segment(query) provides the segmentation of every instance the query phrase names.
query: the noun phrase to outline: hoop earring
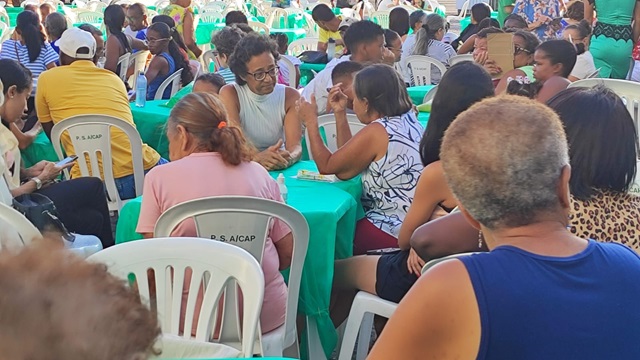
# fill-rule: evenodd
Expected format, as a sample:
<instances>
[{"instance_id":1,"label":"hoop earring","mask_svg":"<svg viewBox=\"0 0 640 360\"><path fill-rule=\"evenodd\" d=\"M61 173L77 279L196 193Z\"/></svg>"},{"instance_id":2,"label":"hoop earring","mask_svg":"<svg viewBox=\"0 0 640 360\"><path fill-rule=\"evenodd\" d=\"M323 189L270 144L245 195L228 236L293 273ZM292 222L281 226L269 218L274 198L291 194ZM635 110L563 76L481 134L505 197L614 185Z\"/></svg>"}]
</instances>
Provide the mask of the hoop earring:
<instances>
[{"instance_id":1,"label":"hoop earring","mask_svg":"<svg viewBox=\"0 0 640 360\"><path fill-rule=\"evenodd\" d=\"M483 239L482 232L480 229L478 236L478 247L479 249L482 248L483 243Z\"/></svg>"}]
</instances>

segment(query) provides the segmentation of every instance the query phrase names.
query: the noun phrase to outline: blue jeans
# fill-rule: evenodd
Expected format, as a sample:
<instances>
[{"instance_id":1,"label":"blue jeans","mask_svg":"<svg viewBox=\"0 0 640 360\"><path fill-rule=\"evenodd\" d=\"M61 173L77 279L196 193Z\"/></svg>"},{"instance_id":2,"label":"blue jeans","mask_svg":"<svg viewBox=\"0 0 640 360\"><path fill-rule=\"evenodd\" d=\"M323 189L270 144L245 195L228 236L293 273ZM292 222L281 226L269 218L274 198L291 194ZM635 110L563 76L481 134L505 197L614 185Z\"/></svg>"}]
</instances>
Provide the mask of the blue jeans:
<instances>
[{"instance_id":1,"label":"blue jeans","mask_svg":"<svg viewBox=\"0 0 640 360\"><path fill-rule=\"evenodd\" d=\"M115 179L115 184L119 194L121 200L131 199L136 197L134 175L130 175ZM163 158L161 158L154 167L160 165L168 163L169 161ZM145 175L151 170L145 171Z\"/></svg>"}]
</instances>

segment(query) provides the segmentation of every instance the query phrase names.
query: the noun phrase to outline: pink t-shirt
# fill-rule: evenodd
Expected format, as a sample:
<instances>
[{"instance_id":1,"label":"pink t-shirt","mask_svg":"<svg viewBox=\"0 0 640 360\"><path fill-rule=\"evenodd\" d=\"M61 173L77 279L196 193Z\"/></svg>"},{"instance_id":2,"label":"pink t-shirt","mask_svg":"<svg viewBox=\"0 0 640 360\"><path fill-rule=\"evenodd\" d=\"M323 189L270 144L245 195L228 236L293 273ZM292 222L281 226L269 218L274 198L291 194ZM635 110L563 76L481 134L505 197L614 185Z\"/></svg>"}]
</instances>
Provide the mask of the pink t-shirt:
<instances>
[{"instance_id":1,"label":"pink t-shirt","mask_svg":"<svg viewBox=\"0 0 640 360\"><path fill-rule=\"evenodd\" d=\"M250 196L283 202L277 183L262 166L254 162L244 162L237 166L225 164L219 153L209 153L194 153L182 159L160 166L154 167L145 177L142 206L136 232L141 233L153 233L156 222L162 213L175 205L198 198L229 195ZM261 330L265 333L281 326L285 320L287 288L283 278L279 271L279 257L274 244L290 233L290 229L283 222L276 220L273 224L266 242L262 262L262 267L265 278L265 291L261 316ZM194 221L185 221L174 230L171 236L197 236Z\"/></svg>"}]
</instances>

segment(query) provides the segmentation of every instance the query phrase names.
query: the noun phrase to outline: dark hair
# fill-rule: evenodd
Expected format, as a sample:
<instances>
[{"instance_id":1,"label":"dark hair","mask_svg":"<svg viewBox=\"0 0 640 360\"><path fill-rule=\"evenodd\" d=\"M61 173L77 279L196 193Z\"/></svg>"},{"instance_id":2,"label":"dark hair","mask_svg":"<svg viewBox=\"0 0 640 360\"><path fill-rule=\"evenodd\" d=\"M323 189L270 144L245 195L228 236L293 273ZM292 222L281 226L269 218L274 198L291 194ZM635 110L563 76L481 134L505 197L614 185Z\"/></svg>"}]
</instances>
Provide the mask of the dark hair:
<instances>
[{"instance_id":1,"label":"dark hair","mask_svg":"<svg viewBox=\"0 0 640 360\"><path fill-rule=\"evenodd\" d=\"M38 14L39 6L35 4L28 4L23 7L23 11L30 11L36 14L36 15Z\"/></svg>"},{"instance_id":2,"label":"dark hair","mask_svg":"<svg viewBox=\"0 0 640 360\"><path fill-rule=\"evenodd\" d=\"M247 64L253 56L257 56L266 52L271 53L276 64L279 58L279 54L277 51L275 42L271 41L267 36L255 33L253 34L248 34L241 39L237 44L234 51L229 58L228 63L230 69L235 75L237 85L245 85L246 81L241 78L247 75Z\"/></svg>"},{"instance_id":3,"label":"dark hair","mask_svg":"<svg viewBox=\"0 0 640 360\"><path fill-rule=\"evenodd\" d=\"M392 42L397 39L401 39L401 38L398 33L390 29L384 29L385 46L387 47L391 47L391 42Z\"/></svg>"},{"instance_id":4,"label":"dark hair","mask_svg":"<svg viewBox=\"0 0 640 360\"><path fill-rule=\"evenodd\" d=\"M196 78L195 82L200 81L206 82L219 88L227 84L225 80L220 74L214 73L206 73L200 75Z\"/></svg>"},{"instance_id":5,"label":"dark hair","mask_svg":"<svg viewBox=\"0 0 640 360\"><path fill-rule=\"evenodd\" d=\"M190 93L183 97L174 107L171 112L167 123L169 127L175 127L180 124L199 141L199 145L203 146L208 151L218 152L225 163L232 165L238 165L243 161L250 161L252 154L251 148L239 128L228 124L228 117L224 106L217 96L206 93ZM227 124L221 126L223 122Z\"/></svg>"},{"instance_id":6,"label":"dark hair","mask_svg":"<svg viewBox=\"0 0 640 360\"><path fill-rule=\"evenodd\" d=\"M349 26L344 35L343 40L348 50L353 53L354 50L361 44L370 43L377 40L380 36L384 37L384 31L379 25L367 20L355 22Z\"/></svg>"},{"instance_id":7,"label":"dark hair","mask_svg":"<svg viewBox=\"0 0 640 360\"><path fill-rule=\"evenodd\" d=\"M471 14L474 20L479 23L483 20L491 17L491 10L488 5L483 2L481 2L476 4L471 7Z\"/></svg>"},{"instance_id":8,"label":"dark hair","mask_svg":"<svg viewBox=\"0 0 640 360\"><path fill-rule=\"evenodd\" d=\"M212 37L211 41L218 53L225 55L228 57L232 54L235 48L242 38L246 36L246 34L238 28L226 26L222 29L214 33Z\"/></svg>"},{"instance_id":9,"label":"dark hair","mask_svg":"<svg viewBox=\"0 0 640 360\"><path fill-rule=\"evenodd\" d=\"M483 39L488 37L489 34L496 33L504 33L504 31L498 28L494 27L490 27L480 30L477 34L476 32L476 37L479 38Z\"/></svg>"},{"instance_id":10,"label":"dark hair","mask_svg":"<svg viewBox=\"0 0 640 360\"><path fill-rule=\"evenodd\" d=\"M499 28L499 23L496 19L490 18L486 18L479 22L477 27L477 31L488 28L492 27Z\"/></svg>"},{"instance_id":11,"label":"dark hair","mask_svg":"<svg viewBox=\"0 0 640 360\"><path fill-rule=\"evenodd\" d=\"M159 23L163 23L170 27L171 36L180 48L188 54L188 49L185 43L181 34L177 30L175 22L170 16L166 15L155 15L152 20L152 24Z\"/></svg>"},{"instance_id":12,"label":"dark hair","mask_svg":"<svg viewBox=\"0 0 640 360\"><path fill-rule=\"evenodd\" d=\"M16 29L27 47L29 58L29 62L34 62L39 56L45 43L46 38L40 29L40 24L38 16L35 12L29 11L23 11L18 14L16 21Z\"/></svg>"},{"instance_id":13,"label":"dark hair","mask_svg":"<svg viewBox=\"0 0 640 360\"><path fill-rule=\"evenodd\" d=\"M409 16L409 24L412 29L414 28L414 27L417 23L421 23L424 16L425 18L426 14L423 10L418 9L412 12Z\"/></svg>"},{"instance_id":14,"label":"dark hair","mask_svg":"<svg viewBox=\"0 0 640 360\"><path fill-rule=\"evenodd\" d=\"M147 15L147 8L144 4L140 3L135 3L131 5L126 9L129 10L135 9L139 10L142 15Z\"/></svg>"},{"instance_id":15,"label":"dark hair","mask_svg":"<svg viewBox=\"0 0 640 360\"><path fill-rule=\"evenodd\" d=\"M505 18L504 23L505 25L507 21L514 21L518 22L519 27L515 28L506 28L505 26L504 30L519 29L527 29L528 25L525 19L519 15L515 14L510 14Z\"/></svg>"},{"instance_id":16,"label":"dark hair","mask_svg":"<svg viewBox=\"0 0 640 360\"><path fill-rule=\"evenodd\" d=\"M565 18L568 18L574 20L580 20L578 21L584 20L584 3L581 1L575 1L570 5L568 6L564 15Z\"/></svg>"},{"instance_id":17,"label":"dark hair","mask_svg":"<svg viewBox=\"0 0 640 360\"><path fill-rule=\"evenodd\" d=\"M246 34L254 33L255 32L248 24L240 23L236 23L231 26L240 30Z\"/></svg>"},{"instance_id":18,"label":"dark hair","mask_svg":"<svg viewBox=\"0 0 640 360\"><path fill-rule=\"evenodd\" d=\"M577 60L577 52L575 46L566 40L549 40L539 45L536 51L542 51L545 55L544 57L550 60L551 64L554 65L559 63L563 65L562 73L562 77L566 78L570 75Z\"/></svg>"},{"instance_id":19,"label":"dark hair","mask_svg":"<svg viewBox=\"0 0 640 360\"><path fill-rule=\"evenodd\" d=\"M55 13L56 9L55 8L52 4L48 3L42 3L39 7L40 11L42 11L42 9L46 8L48 9L50 13L48 14Z\"/></svg>"},{"instance_id":20,"label":"dark hair","mask_svg":"<svg viewBox=\"0 0 640 360\"><path fill-rule=\"evenodd\" d=\"M403 36L408 34L410 26L409 21L409 14L407 10L401 7L395 7L390 11L389 20L389 25L388 29L395 31L399 36Z\"/></svg>"},{"instance_id":21,"label":"dark hair","mask_svg":"<svg viewBox=\"0 0 640 360\"><path fill-rule=\"evenodd\" d=\"M103 21L105 26L111 35L115 36L124 47L126 51L130 51L130 46L129 41L127 37L123 32L123 28L125 20L125 10L119 5L109 5L104 12L104 17Z\"/></svg>"},{"instance_id":22,"label":"dark hair","mask_svg":"<svg viewBox=\"0 0 640 360\"><path fill-rule=\"evenodd\" d=\"M330 7L325 4L322 4L322 3L315 6L312 11L312 17L315 22L322 21L326 22L336 18L335 14L333 12Z\"/></svg>"},{"instance_id":23,"label":"dark hair","mask_svg":"<svg viewBox=\"0 0 640 360\"><path fill-rule=\"evenodd\" d=\"M363 65L357 62L351 61L344 61L337 64L333 69L331 75L332 82L335 84L338 79L346 75L350 75L359 71L365 67Z\"/></svg>"},{"instance_id":24,"label":"dark hair","mask_svg":"<svg viewBox=\"0 0 640 360\"><path fill-rule=\"evenodd\" d=\"M0 59L0 79L3 85L3 94L6 94L11 86L16 86L16 90L20 93L32 86L32 74L30 70L17 61L9 59Z\"/></svg>"},{"instance_id":25,"label":"dark hair","mask_svg":"<svg viewBox=\"0 0 640 360\"><path fill-rule=\"evenodd\" d=\"M435 41L435 35L440 29L444 29L446 25L446 21L441 15L434 13L430 13L426 18L422 26L418 31L416 35L416 43L413 51L413 55L428 55L428 50L429 46L434 39Z\"/></svg>"},{"instance_id":26,"label":"dark hair","mask_svg":"<svg viewBox=\"0 0 640 360\"><path fill-rule=\"evenodd\" d=\"M246 16L243 12L237 10L233 10L233 11L228 12L225 17L225 25L228 26L235 24L241 23L242 24L248 24L248 20Z\"/></svg>"},{"instance_id":27,"label":"dark hair","mask_svg":"<svg viewBox=\"0 0 640 360\"><path fill-rule=\"evenodd\" d=\"M80 29L88 32L95 36L103 36L102 31L99 30L99 29L92 25L87 23L82 23L78 28Z\"/></svg>"},{"instance_id":28,"label":"dark hair","mask_svg":"<svg viewBox=\"0 0 640 360\"><path fill-rule=\"evenodd\" d=\"M588 21L583 19L577 24L569 25L563 30L576 30L579 34L582 39L589 37L592 33L592 29L591 25ZM581 55L586 51L585 44L581 43L574 44L576 48L577 55Z\"/></svg>"},{"instance_id":29,"label":"dark hair","mask_svg":"<svg viewBox=\"0 0 640 360\"><path fill-rule=\"evenodd\" d=\"M537 48L540 44L540 40L538 39L536 35L531 32L522 30L521 30L514 32L513 36L517 36L522 38L523 39L525 43L524 50L526 50L529 54L533 54Z\"/></svg>"},{"instance_id":30,"label":"dark hair","mask_svg":"<svg viewBox=\"0 0 640 360\"><path fill-rule=\"evenodd\" d=\"M66 18L61 13L53 12L47 16L45 20L45 26L46 30L50 37L55 39L59 39L64 31L67 29L67 25Z\"/></svg>"},{"instance_id":31,"label":"dark hair","mask_svg":"<svg viewBox=\"0 0 640 360\"><path fill-rule=\"evenodd\" d=\"M531 99L535 99L542 87L542 85L540 82L526 83L516 79L509 82L506 88L506 93L510 95L514 95L521 96Z\"/></svg>"},{"instance_id":32,"label":"dark hair","mask_svg":"<svg viewBox=\"0 0 640 360\"><path fill-rule=\"evenodd\" d=\"M353 86L356 96L360 99L367 99L369 104L369 110L376 110L382 117L403 115L412 109L412 104L407 92L405 84L396 70L388 65L380 64L365 67L355 75Z\"/></svg>"},{"instance_id":33,"label":"dark hair","mask_svg":"<svg viewBox=\"0 0 640 360\"><path fill-rule=\"evenodd\" d=\"M564 90L548 101L547 105L558 114L564 125L568 141L571 170L570 191L573 197L583 201L593 196L596 189L626 193L632 184L636 172L638 148L636 131L633 120L621 98L612 91L603 86L598 86L591 88L576 87Z\"/></svg>"},{"instance_id":34,"label":"dark hair","mask_svg":"<svg viewBox=\"0 0 640 360\"><path fill-rule=\"evenodd\" d=\"M473 62L465 61L453 65L443 75L432 104L432 112L419 148L421 159L424 166L434 162L440 160L440 147L446 130L456 117L474 104L486 98L494 96L495 92L491 77L483 67Z\"/></svg>"},{"instance_id":35,"label":"dark hair","mask_svg":"<svg viewBox=\"0 0 640 360\"><path fill-rule=\"evenodd\" d=\"M168 43L168 51L170 55L173 59L175 63L176 71L182 69L181 77L181 81L184 86L189 83L193 80L193 76L188 60L180 50L178 45L172 38ZM171 38L170 30L169 26L164 23L156 23L148 26L148 31L150 30L158 33L161 38Z\"/></svg>"},{"instance_id":36,"label":"dark hair","mask_svg":"<svg viewBox=\"0 0 640 360\"><path fill-rule=\"evenodd\" d=\"M285 33L271 33L269 36L272 40L276 42L277 46L280 53L286 52L286 51L288 47L289 41L288 35Z\"/></svg>"}]
</instances>

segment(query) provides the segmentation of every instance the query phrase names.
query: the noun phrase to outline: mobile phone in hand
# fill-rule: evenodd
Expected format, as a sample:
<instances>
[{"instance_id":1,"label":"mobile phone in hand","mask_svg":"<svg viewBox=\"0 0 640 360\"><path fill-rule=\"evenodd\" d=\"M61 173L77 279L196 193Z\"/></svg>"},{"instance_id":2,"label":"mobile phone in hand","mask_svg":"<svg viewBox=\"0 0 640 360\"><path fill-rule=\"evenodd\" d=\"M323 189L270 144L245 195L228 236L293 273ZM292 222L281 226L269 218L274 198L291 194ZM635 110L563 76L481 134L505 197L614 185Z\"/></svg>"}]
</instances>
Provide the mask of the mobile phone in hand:
<instances>
[{"instance_id":1,"label":"mobile phone in hand","mask_svg":"<svg viewBox=\"0 0 640 360\"><path fill-rule=\"evenodd\" d=\"M72 155L62 160L57 163L56 164L57 167L64 167L71 163L75 162L77 160L78 156L76 155Z\"/></svg>"},{"instance_id":2,"label":"mobile phone in hand","mask_svg":"<svg viewBox=\"0 0 640 360\"><path fill-rule=\"evenodd\" d=\"M402 250L399 248L385 248L383 249L369 250L365 253L368 255L376 255L393 254L398 253Z\"/></svg>"}]
</instances>

